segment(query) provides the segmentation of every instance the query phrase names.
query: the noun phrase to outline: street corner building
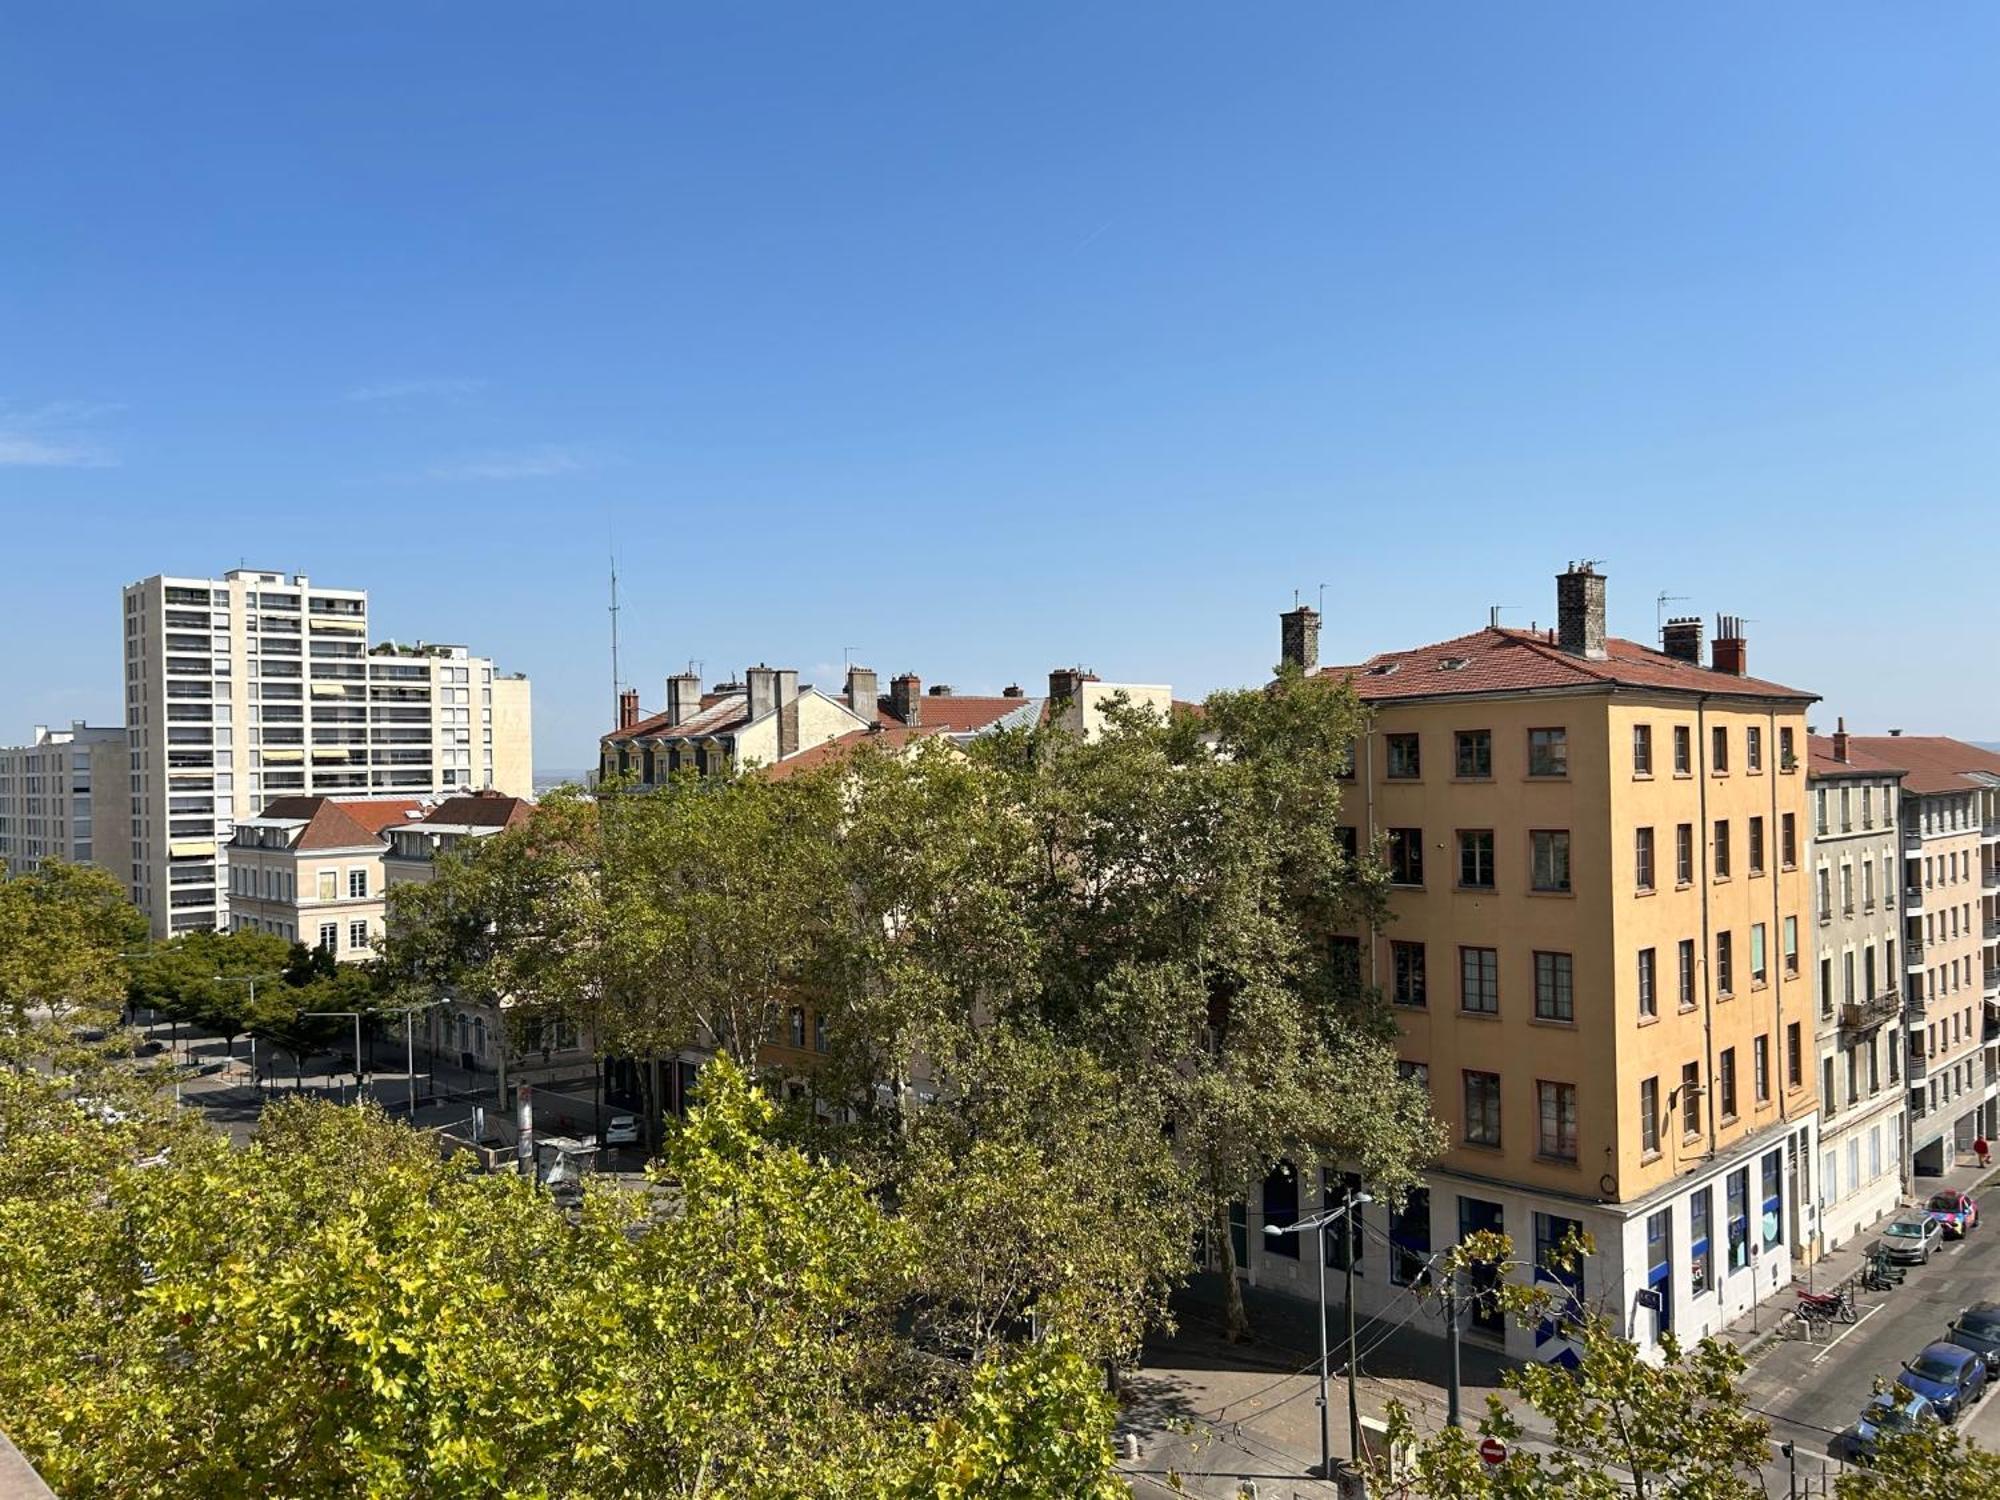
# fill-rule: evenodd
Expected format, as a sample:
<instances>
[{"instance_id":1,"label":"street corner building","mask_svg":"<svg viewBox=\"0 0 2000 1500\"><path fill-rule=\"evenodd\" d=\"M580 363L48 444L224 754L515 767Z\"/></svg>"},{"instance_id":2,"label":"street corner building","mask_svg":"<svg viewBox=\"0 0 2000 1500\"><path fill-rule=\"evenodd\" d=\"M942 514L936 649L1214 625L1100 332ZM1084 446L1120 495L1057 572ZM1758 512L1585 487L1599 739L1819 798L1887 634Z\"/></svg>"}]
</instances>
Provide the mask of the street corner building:
<instances>
[{"instance_id":1,"label":"street corner building","mask_svg":"<svg viewBox=\"0 0 2000 1500\"><path fill-rule=\"evenodd\" d=\"M1404 1072L1426 1084L1450 1145L1404 1205L1371 1204L1359 1233L1330 1237L1329 1259L1359 1255L1357 1304L1364 1313L1408 1311L1403 1292L1437 1254L1477 1230L1505 1231L1516 1247L1516 1265L1475 1274L1469 1293L1497 1277L1562 1283L1649 1351L1667 1331L1698 1338L1789 1287L1795 1264L1816 1254L1816 1003L1809 963L1807 710L1815 695L1750 675L1741 622L1723 616L1706 662L1700 620L1665 621L1659 650L1606 635L1606 576L1584 562L1558 576L1555 629L1486 629L1344 667L1318 664L1319 614L1303 607L1282 617L1287 664L1350 682L1372 714L1345 781L1341 815L1350 848L1382 848L1392 882L1387 922L1350 938L1357 975L1393 1002ZM1301 1183L1280 1173L1240 1212L1239 1258L1257 1285L1311 1294L1310 1246L1253 1231L1297 1215ZM1513 1327L1487 1298L1462 1300L1465 1333L1526 1360L1568 1357L1559 1326ZM1574 1229L1595 1241L1579 1276L1547 1269L1547 1255Z\"/></svg>"}]
</instances>

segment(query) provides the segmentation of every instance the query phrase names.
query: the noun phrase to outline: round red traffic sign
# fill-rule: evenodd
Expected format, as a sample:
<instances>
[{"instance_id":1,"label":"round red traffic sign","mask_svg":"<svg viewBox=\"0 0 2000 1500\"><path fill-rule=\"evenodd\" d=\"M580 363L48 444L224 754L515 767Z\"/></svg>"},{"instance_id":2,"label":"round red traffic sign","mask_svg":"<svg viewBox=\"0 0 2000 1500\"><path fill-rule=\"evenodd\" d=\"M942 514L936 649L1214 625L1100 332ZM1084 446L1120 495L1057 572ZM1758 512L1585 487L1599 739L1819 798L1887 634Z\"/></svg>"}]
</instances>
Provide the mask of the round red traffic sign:
<instances>
[{"instance_id":1,"label":"round red traffic sign","mask_svg":"<svg viewBox=\"0 0 2000 1500\"><path fill-rule=\"evenodd\" d=\"M1489 1466L1497 1466L1506 1459L1508 1450L1503 1441L1493 1437L1486 1437L1480 1443L1477 1450L1482 1461Z\"/></svg>"}]
</instances>

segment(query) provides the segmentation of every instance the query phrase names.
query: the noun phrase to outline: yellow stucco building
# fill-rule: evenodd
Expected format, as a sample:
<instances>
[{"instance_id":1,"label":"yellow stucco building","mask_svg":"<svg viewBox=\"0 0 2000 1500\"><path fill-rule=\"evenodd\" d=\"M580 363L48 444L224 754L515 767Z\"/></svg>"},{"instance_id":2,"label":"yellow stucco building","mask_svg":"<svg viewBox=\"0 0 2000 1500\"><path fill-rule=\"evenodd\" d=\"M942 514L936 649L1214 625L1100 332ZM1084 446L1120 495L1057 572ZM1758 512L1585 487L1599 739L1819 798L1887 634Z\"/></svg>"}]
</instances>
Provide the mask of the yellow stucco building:
<instances>
[{"instance_id":1,"label":"yellow stucco building","mask_svg":"<svg viewBox=\"0 0 2000 1500\"><path fill-rule=\"evenodd\" d=\"M1741 626L1724 619L1710 664L1702 663L1699 621L1670 621L1661 651L1605 635L1605 577L1584 563L1558 577L1558 628L1545 632L1497 628L1323 672L1348 678L1373 712L1343 804L1357 848L1379 848L1394 880L1390 921L1354 939L1362 978L1393 1001L1406 1068L1426 1080L1451 1144L1409 1205L1366 1210L1391 1246L1357 1300L1384 1307L1427 1259L1476 1229L1503 1229L1531 1265L1573 1226L1596 1241L1580 1293L1644 1345L1668 1327L1686 1336L1713 1330L1790 1283L1794 1248L1811 1245L1817 1100L1806 872L1806 709L1813 695L1747 675ZM1563 1342L1475 1308L1467 1324L1524 1357L1559 1357ZM1307 1289L1312 1272L1274 1240L1248 1233L1258 1282ZM1318 616L1304 609L1285 617L1286 656L1313 669Z\"/></svg>"}]
</instances>

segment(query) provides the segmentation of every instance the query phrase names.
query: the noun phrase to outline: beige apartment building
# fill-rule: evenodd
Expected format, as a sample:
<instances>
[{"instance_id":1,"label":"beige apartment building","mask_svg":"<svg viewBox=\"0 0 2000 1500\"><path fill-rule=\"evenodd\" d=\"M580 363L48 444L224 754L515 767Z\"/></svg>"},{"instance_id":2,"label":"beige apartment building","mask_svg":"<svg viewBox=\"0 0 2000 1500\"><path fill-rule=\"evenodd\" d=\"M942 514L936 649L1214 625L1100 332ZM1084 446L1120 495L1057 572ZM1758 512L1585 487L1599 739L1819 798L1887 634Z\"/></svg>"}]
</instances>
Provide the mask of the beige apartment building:
<instances>
[{"instance_id":1,"label":"beige apartment building","mask_svg":"<svg viewBox=\"0 0 2000 1500\"><path fill-rule=\"evenodd\" d=\"M238 568L217 579L154 576L128 586L123 595L131 840L129 876L133 900L149 915L155 936L228 924L230 884L225 869L236 823L279 796L409 796L490 786L520 796L532 791L529 684L460 646L369 644L367 592L329 587L302 575Z\"/></svg>"},{"instance_id":2,"label":"beige apartment building","mask_svg":"<svg viewBox=\"0 0 2000 1500\"><path fill-rule=\"evenodd\" d=\"M1904 1021L1907 1034L1906 1074L1912 1168L1918 1177L1935 1174L1968 1157L1973 1141L2000 1128L2000 871L2000 756L1953 739L1892 734L1849 737L1849 757L1860 764L1902 771L1899 816L1902 874Z\"/></svg>"},{"instance_id":3,"label":"beige apartment building","mask_svg":"<svg viewBox=\"0 0 2000 1500\"><path fill-rule=\"evenodd\" d=\"M1899 818L1902 772L1858 764L1843 722L1832 736L1809 738L1812 898L1815 967L1817 1072L1820 1101L1819 1235L1823 1250L1843 1246L1897 1208L1909 1186L1908 1111L1903 1075L1902 863Z\"/></svg>"},{"instance_id":4,"label":"beige apartment building","mask_svg":"<svg viewBox=\"0 0 2000 1500\"><path fill-rule=\"evenodd\" d=\"M236 821L226 863L231 927L266 932L325 951L343 963L370 959L383 929L386 886L384 863L388 837L398 825L421 818L427 805L417 798L346 799L321 796L290 796L273 799L258 814Z\"/></svg>"},{"instance_id":5,"label":"beige apartment building","mask_svg":"<svg viewBox=\"0 0 2000 1500\"><path fill-rule=\"evenodd\" d=\"M76 720L64 731L36 725L30 744L0 749L0 864L10 876L28 873L50 859L98 865L124 880L130 861L124 806L129 764L126 731L121 727L93 727Z\"/></svg>"},{"instance_id":6,"label":"beige apartment building","mask_svg":"<svg viewBox=\"0 0 2000 1500\"><path fill-rule=\"evenodd\" d=\"M1596 1242L1575 1290L1647 1349L1666 1331L1695 1338L1789 1287L1795 1255L1811 1254L1817 1104L1812 1067L1814 999L1805 961L1806 692L1748 676L1741 624L1723 619L1711 662L1703 664L1699 621L1671 621L1660 651L1606 635L1606 579L1585 563L1558 577L1556 630L1488 629L1322 672L1349 680L1373 714L1357 750L1341 816L1353 848L1379 851L1391 868L1390 920L1354 940L1358 975L1393 1002L1406 1071L1425 1082L1452 1144L1404 1206L1365 1209L1356 1300L1364 1312L1387 1310L1437 1254L1479 1229L1505 1231L1532 1268L1573 1229ZM1295 1237L1260 1233L1320 1201L1279 1172L1244 1210L1238 1248L1253 1282L1310 1296L1315 1275ZM1522 1358L1562 1359L1568 1346L1553 1329L1521 1330L1475 1299L1467 1330ZM1319 616L1303 608L1285 618L1286 658L1314 671ZM1549 1282L1546 1269L1503 1273Z\"/></svg>"}]
</instances>

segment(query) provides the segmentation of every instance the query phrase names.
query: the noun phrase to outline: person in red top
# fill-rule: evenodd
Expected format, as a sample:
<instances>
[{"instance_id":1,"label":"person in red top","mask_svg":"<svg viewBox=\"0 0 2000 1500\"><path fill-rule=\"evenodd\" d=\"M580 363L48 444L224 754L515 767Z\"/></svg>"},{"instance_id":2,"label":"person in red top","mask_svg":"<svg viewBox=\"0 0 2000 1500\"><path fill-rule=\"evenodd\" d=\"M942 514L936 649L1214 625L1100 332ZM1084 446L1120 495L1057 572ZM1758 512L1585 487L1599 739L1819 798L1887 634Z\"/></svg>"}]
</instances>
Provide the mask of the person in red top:
<instances>
[{"instance_id":1,"label":"person in red top","mask_svg":"<svg viewBox=\"0 0 2000 1500\"><path fill-rule=\"evenodd\" d=\"M1983 1169L1989 1165L1990 1144L1983 1134L1975 1139L1973 1147L1979 1166Z\"/></svg>"}]
</instances>

